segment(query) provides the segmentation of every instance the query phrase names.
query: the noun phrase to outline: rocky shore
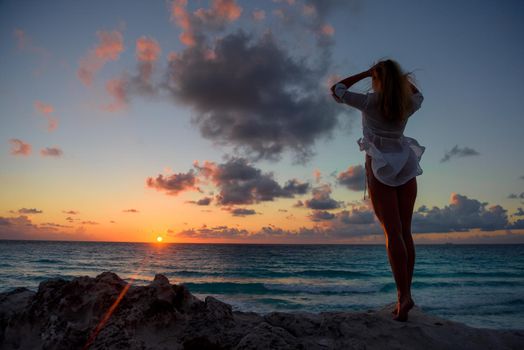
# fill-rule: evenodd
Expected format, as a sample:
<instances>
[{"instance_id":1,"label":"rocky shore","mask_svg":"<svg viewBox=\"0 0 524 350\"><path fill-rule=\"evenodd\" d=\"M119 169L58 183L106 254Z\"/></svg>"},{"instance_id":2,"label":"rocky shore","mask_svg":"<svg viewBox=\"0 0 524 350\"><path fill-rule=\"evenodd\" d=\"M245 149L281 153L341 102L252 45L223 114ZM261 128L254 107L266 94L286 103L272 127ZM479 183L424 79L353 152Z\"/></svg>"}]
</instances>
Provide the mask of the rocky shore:
<instances>
[{"instance_id":1,"label":"rocky shore","mask_svg":"<svg viewBox=\"0 0 524 350\"><path fill-rule=\"evenodd\" d=\"M345 349L524 349L524 331L511 331L479 329L425 314L416 306L410 313L409 321L405 323L393 321L391 317L392 304L381 309L364 312L288 313L273 312L266 315L233 311L231 306L209 296L203 302L193 296L184 285L171 285L165 276L159 275L147 286L130 285L113 273L105 272L95 278L79 277L69 281L54 279L42 282L36 292L23 288L0 294L0 349L184 349L188 350L225 349Z\"/></svg>"}]
</instances>

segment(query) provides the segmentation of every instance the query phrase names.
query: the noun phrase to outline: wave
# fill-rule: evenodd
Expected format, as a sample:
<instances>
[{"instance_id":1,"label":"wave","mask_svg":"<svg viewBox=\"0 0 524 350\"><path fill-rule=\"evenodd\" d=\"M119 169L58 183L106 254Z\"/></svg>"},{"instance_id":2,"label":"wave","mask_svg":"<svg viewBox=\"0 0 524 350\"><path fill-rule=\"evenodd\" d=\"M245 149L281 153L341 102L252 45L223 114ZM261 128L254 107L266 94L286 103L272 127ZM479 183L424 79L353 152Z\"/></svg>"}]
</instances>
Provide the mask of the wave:
<instances>
[{"instance_id":1,"label":"wave","mask_svg":"<svg viewBox=\"0 0 524 350\"><path fill-rule=\"evenodd\" d=\"M45 259L45 258L43 259L32 260L29 262L34 263L45 263L58 264L63 263L65 262L61 260L51 259Z\"/></svg>"},{"instance_id":2,"label":"wave","mask_svg":"<svg viewBox=\"0 0 524 350\"><path fill-rule=\"evenodd\" d=\"M309 294L351 294L376 292L380 290L380 286L365 286L343 285L334 284L324 285L291 284L269 283L245 283L223 282L211 282L197 283L189 282L184 284L191 292L198 293L221 294L250 294L254 295L267 294L296 294L300 293Z\"/></svg>"},{"instance_id":3,"label":"wave","mask_svg":"<svg viewBox=\"0 0 524 350\"><path fill-rule=\"evenodd\" d=\"M355 279L376 276L376 274L358 271L344 270L333 270L329 269L325 270L311 270L288 271L284 272L280 271L272 271L268 270L260 271L244 271L232 272L220 271L216 272L208 271L183 270L174 272L173 275L183 277L239 277L262 278L276 278L299 277L337 278Z\"/></svg>"}]
</instances>

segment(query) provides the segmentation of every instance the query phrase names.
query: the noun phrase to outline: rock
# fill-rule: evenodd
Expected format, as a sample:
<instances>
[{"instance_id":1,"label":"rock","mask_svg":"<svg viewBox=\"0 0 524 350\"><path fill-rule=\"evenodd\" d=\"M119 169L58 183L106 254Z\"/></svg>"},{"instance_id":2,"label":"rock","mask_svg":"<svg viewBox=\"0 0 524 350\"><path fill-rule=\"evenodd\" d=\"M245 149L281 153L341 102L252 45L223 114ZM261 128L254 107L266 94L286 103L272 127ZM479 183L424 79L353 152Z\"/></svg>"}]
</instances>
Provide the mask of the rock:
<instances>
[{"instance_id":1,"label":"rock","mask_svg":"<svg viewBox=\"0 0 524 350\"><path fill-rule=\"evenodd\" d=\"M165 276L158 274L148 286L137 286L129 284L112 272L105 272L95 278L79 277L71 280L53 279L42 282L36 293L23 288L0 294L0 349L187 349L209 350L298 349L318 350L337 349L483 349L524 349L524 331L518 330L513 331L478 329L426 314L418 307L413 308L408 322L404 323L393 321L390 314L393 304L380 309L359 313L352 312L290 313L273 312L264 316L254 313L233 311L231 306L212 297L206 297L204 302L192 295L184 285L171 285Z\"/></svg>"}]
</instances>

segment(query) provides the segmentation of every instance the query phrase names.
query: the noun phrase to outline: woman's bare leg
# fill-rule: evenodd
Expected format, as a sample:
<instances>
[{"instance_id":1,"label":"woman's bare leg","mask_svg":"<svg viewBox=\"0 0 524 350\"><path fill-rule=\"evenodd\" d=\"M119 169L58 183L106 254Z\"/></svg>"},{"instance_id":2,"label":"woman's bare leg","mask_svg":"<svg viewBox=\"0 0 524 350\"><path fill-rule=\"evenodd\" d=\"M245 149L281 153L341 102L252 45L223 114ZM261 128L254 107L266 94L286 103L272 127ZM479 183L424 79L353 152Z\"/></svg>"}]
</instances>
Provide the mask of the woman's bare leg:
<instances>
[{"instance_id":1,"label":"woman's bare leg","mask_svg":"<svg viewBox=\"0 0 524 350\"><path fill-rule=\"evenodd\" d=\"M386 245L389 261L397 287L398 303L398 311L396 319L403 321L407 319L408 305L411 298L408 281L408 260L406 247L402 235L402 226L398 204L398 197L396 188L389 186L383 184L375 178L371 170L370 159L366 160L366 170L368 174L368 184L371 201L376 215L382 225L386 238Z\"/></svg>"},{"instance_id":2,"label":"woman's bare leg","mask_svg":"<svg viewBox=\"0 0 524 350\"><path fill-rule=\"evenodd\" d=\"M417 182L415 177L405 184L397 188L400 216L402 227L402 235L407 250L408 262L407 266L408 272L408 284L410 291L412 282L415 260L415 250L411 230L412 216L417 193Z\"/></svg>"}]
</instances>

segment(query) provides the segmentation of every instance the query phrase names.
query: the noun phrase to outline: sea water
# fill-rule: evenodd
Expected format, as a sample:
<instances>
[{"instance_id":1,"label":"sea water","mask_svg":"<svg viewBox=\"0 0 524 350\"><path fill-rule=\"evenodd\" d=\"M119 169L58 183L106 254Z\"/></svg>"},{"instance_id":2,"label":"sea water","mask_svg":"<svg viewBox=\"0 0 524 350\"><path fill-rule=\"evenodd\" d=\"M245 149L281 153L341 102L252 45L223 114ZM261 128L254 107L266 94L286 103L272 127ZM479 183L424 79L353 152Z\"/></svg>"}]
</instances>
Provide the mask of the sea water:
<instances>
[{"instance_id":1,"label":"sea water","mask_svg":"<svg viewBox=\"0 0 524 350\"><path fill-rule=\"evenodd\" d=\"M275 311L306 311L311 312L334 311L362 311L379 308L396 300L396 290L384 246L378 245L251 245L229 244L173 244L20 241L0 241L0 293L24 286L36 291L42 280L53 278L71 279L78 276L95 276L105 271L111 271L139 286L149 283L156 274L164 274L172 283L185 284L193 294L202 299L210 295L230 304L237 310L264 313ZM425 312L477 327L508 329L524 329L524 245L418 245L412 292L416 304Z\"/></svg>"}]
</instances>

